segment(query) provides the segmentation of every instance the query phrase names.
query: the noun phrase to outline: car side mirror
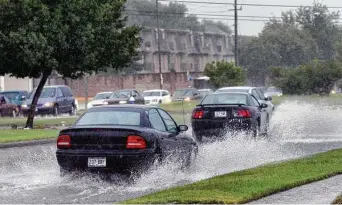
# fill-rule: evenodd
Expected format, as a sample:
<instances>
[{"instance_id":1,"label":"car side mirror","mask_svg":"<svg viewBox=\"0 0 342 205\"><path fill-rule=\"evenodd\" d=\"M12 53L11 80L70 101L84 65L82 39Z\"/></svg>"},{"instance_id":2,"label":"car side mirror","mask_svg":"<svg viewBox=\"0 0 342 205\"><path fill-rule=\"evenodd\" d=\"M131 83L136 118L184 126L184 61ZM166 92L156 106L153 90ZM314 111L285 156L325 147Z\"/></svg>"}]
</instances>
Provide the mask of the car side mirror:
<instances>
[{"instance_id":1,"label":"car side mirror","mask_svg":"<svg viewBox=\"0 0 342 205\"><path fill-rule=\"evenodd\" d=\"M180 131L183 132L187 131L188 130L188 126L186 125L180 125L178 126Z\"/></svg>"},{"instance_id":2,"label":"car side mirror","mask_svg":"<svg viewBox=\"0 0 342 205\"><path fill-rule=\"evenodd\" d=\"M260 107L263 108L268 108L268 105L266 103L262 103Z\"/></svg>"},{"instance_id":3,"label":"car side mirror","mask_svg":"<svg viewBox=\"0 0 342 205\"><path fill-rule=\"evenodd\" d=\"M26 96L22 96L21 99L24 100L26 99Z\"/></svg>"},{"instance_id":4,"label":"car side mirror","mask_svg":"<svg viewBox=\"0 0 342 205\"><path fill-rule=\"evenodd\" d=\"M272 101L273 100L271 96L268 96L264 98L266 99L264 100L268 101Z\"/></svg>"}]
</instances>

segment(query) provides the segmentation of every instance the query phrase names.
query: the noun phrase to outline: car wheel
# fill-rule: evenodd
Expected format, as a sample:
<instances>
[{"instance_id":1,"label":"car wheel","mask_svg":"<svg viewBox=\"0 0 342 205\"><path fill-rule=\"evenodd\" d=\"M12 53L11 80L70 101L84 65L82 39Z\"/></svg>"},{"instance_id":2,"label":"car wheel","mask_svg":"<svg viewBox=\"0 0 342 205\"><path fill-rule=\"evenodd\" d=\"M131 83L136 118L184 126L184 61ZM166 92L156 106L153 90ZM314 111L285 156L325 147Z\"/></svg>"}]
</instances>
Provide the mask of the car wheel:
<instances>
[{"instance_id":1,"label":"car wheel","mask_svg":"<svg viewBox=\"0 0 342 205\"><path fill-rule=\"evenodd\" d=\"M269 117L267 116L265 127L265 129L263 135L265 137L267 137L269 134Z\"/></svg>"},{"instance_id":2,"label":"car wheel","mask_svg":"<svg viewBox=\"0 0 342 205\"><path fill-rule=\"evenodd\" d=\"M192 135L195 140L199 143L202 143L203 141L203 136L201 135L202 136L198 136L193 132L192 131Z\"/></svg>"},{"instance_id":3,"label":"car wheel","mask_svg":"<svg viewBox=\"0 0 342 205\"><path fill-rule=\"evenodd\" d=\"M161 100L157 103L162 104L162 101Z\"/></svg>"},{"instance_id":4,"label":"car wheel","mask_svg":"<svg viewBox=\"0 0 342 205\"><path fill-rule=\"evenodd\" d=\"M198 151L198 147L196 146L192 146L191 150L190 150L189 154L185 160L183 168L186 168L187 169L191 167L195 162L197 158Z\"/></svg>"},{"instance_id":5,"label":"car wheel","mask_svg":"<svg viewBox=\"0 0 342 205\"><path fill-rule=\"evenodd\" d=\"M71 109L69 113L70 116L75 116L77 111L75 110L77 110L75 105L72 105Z\"/></svg>"},{"instance_id":6,"label":"car wheel","mask_svg":"<svg viewBox=\"0 0 342 205\"><path fill-rule=\"evenodd\" d=\"M257 138L260 134L260 124L258 121L255 126L255 127L252 132L252 136L253 138Z\"/></svg>"},{"instance_id":7,"label":"car wheel","mask_svg":"<svg viewBox=\"0 0 342 205\"><path fill-rule=\"evenodd\" d=\"M53 109L53 116L57 116L56 117L59 115L59 109L58 105L55 105Z\"/></svg>"},{"instance_id":8,"label":"car wheel","mask_svg":"<svg viewBox=\"0 0 342 205\"><path fill-rule=\"evenodd\" d=\"M12 110L12 114L11 117L16 118L17 117L17 113L16 110Z\"/></svg>"}]
</instances>

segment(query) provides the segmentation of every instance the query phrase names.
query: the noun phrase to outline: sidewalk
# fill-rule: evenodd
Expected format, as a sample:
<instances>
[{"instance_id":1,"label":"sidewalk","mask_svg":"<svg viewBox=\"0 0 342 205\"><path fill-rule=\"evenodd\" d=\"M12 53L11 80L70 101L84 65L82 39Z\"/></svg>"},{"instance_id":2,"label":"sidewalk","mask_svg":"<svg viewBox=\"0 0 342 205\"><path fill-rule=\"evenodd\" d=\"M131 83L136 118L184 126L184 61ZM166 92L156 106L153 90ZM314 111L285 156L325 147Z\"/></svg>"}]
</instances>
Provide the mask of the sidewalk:
<instances>
[{"instance_id":1,"label":"sidewalk","mask_svg":"<svg viewBox=\"0 0 342 205\"><path fill-rule=\"evenodd\" d=\"M338 195L342 193L342 174L325 180L306 185L301 186L296 188L266 197L262 199L249 203L250 204L331 204Z\"/></svg>"}]
</instances>

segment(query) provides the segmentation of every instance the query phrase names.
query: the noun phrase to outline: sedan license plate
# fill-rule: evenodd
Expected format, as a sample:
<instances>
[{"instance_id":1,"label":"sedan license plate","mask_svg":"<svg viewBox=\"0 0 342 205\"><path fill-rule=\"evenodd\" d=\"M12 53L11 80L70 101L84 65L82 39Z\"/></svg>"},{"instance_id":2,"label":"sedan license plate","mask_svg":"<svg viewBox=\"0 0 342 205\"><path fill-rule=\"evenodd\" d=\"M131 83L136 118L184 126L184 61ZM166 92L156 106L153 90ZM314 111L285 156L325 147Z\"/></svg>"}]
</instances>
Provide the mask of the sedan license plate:
<instances>
[{"instance_id":1,"label":"sedan license plate","mask_svg":"<svg viewBox=\"0 0 342 205\"><path fill-rule=\"evenodd\" d=\"M106 158L88 158L88 167L106 167Z\"/></svg>"},{"instance_id":2,"label":"sedan license plate","mask_svg":"<svg viewBox=\"0 0 342 205\"><path fill-rule=\"evenodd\" d=\"M215 113L215 117L218 118L222 118L227 117L227 112L225 111L216 111Z\"/></svg>"}]
</instances>

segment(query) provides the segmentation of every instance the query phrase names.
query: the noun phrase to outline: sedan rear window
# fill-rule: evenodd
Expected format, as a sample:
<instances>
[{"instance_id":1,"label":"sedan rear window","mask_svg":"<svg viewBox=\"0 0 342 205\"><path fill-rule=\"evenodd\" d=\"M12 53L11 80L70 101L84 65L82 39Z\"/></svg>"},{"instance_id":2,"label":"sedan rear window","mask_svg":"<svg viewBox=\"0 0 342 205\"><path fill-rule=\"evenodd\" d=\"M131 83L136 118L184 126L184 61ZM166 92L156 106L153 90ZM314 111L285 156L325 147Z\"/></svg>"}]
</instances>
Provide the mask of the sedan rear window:
<instances>
[{"instance_id":1,"label":"sedan rear window","mask_svg":"<svg viewBox=\"0 0 342 205\"><path fill-rule=\"evenodd\" d=\"M206 105L215 104L225 104L229 105L230 104L234 105L239 104L247 105L247 96L242 94L227 94L221 93L223 94L209 95L203 100L201 104L208 104Z\"/></svg>"},{"instance_id":2,"label":"sedan rear window","mask_svg":"<svg viewBox=\"0 0 342 205\"><path fill-rule=\"evenodd\" d=\"M93 111L85 113L76 123L76 125L84 126L89 125L113 125L132 126L139 126L141 125L140 120L141 117L139 112L129 111L124 111L106 110L102 110L100 111Z\"/></svg>"}]
</instances>

